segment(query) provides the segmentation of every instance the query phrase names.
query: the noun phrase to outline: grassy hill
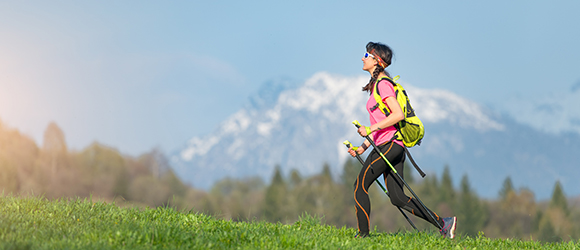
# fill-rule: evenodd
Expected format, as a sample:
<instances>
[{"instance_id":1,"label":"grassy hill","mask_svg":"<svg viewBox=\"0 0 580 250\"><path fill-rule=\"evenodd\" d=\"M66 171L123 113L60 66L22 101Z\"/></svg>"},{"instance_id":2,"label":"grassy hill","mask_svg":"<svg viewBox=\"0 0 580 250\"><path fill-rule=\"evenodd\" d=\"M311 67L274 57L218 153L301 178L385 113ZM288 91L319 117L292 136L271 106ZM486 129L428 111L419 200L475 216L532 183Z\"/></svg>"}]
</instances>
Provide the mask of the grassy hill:
<instances>
[{"instance_id":1,"label":"grassy hill","mask_svg":"<svg viewBox=\"0 0 580 250\"><path fill-rule=\"evenodd\" d=\"M337 227L322 224L322 219L305 214L294 224L269 223L261 221L247 222L237 222L229 220L220 220L204 214L184 211L178 211L172 208L123 208L113 204L102 202L94 202L88 199L65 199L51 200L35 197L18 197L7 195L0 195L0 249L237 249L425 249L580 249L580 242L548 243L503 239L489 239L482 235L474 238L459 235L455 240L441 238L438 232L373 232L370 237L362 239L353 238L356 228Z\"/></svg>"}]
</instances>

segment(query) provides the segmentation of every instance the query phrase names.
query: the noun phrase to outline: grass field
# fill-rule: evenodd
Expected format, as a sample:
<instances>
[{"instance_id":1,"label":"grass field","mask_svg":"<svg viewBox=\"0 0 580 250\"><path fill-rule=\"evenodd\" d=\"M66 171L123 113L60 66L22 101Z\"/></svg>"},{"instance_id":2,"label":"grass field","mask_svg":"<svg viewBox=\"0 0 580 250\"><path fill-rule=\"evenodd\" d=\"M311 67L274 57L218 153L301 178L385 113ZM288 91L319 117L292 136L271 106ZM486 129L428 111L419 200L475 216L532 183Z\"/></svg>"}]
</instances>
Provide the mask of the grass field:
<instances>
[{"instance_id":1,"label":"grass field","mask_svg":"<svg viewBox=\"0 0 580 250\"><path fill-rule=\"evenodd\" d=\"M481 236L474 238L459 236L452 240L441 238L438 232L373 232L369 238L355 239L356 229L344 227L339 228L322 224L322 218L304 215L296 223L289 225L259 221L251 222L238 222L216 219L205 214L174 210L170 208L143 209L133 208L122 208L113 204L101 202L93 202L87 199L70 199L50 200L34 197L17 197L6 195L0 195L0 249L580 249L580 242L553 243L547 244L535 241L491 239Z\"/></svg>"}]
</instances>

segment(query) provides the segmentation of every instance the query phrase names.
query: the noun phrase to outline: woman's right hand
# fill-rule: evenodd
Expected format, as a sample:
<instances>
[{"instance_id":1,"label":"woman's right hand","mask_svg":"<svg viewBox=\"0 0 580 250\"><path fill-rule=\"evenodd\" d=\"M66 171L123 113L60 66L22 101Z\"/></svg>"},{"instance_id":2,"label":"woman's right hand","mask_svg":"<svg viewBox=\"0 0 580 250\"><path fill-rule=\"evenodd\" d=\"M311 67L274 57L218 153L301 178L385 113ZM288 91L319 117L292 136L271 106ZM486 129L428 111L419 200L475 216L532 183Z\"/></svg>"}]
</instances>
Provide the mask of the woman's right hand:
<instances>
[{"instance_id":1,"label":"woman's right hand","mask_svg":"<svg viewBox=\"0 0 580 250\"><path fill-rule=\"evenodd\" d=\"M355 147L353 148L357 150L356 151L351 148L348 149L349 154L353 157L356 157L357 153L358 155L362 155L364 153L365 149L362 147Z\"/></svg>"}]
</instances>

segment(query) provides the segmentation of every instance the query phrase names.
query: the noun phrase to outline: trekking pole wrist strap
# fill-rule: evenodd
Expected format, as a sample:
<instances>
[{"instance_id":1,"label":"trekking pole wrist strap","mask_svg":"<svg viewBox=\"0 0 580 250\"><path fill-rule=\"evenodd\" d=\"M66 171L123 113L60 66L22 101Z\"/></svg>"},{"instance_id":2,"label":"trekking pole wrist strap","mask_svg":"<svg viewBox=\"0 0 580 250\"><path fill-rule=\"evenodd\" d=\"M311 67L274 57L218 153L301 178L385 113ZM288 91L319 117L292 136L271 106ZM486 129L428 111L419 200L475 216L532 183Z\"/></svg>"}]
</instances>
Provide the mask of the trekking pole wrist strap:
<instances>
[{"instance_id":1,"label":"trekking pole wrist strap","mask_svg":"<svg viewBox=\"0 0 580 250\"><path fill-rule=\"evenodd\" d=\"M371 127L369 127L365 126L365 128L367 135L369 135L373 132L372 131Z\"/></svg>"},{"instance_id":2,"label":"trekking pole wrist strap","mask_svg":"<svg viewBox=\"0 0 580 250\"><path fill-rule=\"evenodd\" d=\"M370 135L372 132L371 128L366 126L362 126L358 121L359 120L355 120L352 122L357 128L364 127L366 132L367 132L367 135Z\"/></svg>"}]
</instances>

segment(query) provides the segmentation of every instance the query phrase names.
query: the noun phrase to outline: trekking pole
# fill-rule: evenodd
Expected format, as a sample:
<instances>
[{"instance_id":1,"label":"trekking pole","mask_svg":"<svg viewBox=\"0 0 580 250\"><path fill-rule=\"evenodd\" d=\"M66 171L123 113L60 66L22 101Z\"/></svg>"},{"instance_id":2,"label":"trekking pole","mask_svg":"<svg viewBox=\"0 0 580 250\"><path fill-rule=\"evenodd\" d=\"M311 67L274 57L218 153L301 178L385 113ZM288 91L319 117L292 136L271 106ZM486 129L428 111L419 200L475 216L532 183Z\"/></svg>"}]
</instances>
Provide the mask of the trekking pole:
<instances>
[{"instance_id":1,"label":"trekking pole","mask_svg":"<svg viewBox=\"0 0 580 250\"><path fill-rule=\"evenodd\" d=\"M398 178L402 181L407 188L426 211L430 216L436 223L439 229L442 229L442 224L441 226L437 220L436 220L434 216L430 211L419 198L407 183L400 175L387 159L374 142L370 137L369 132L365 137L371 144L373 147L383 159L391 169L393 173L395 173ZM353 123L359 129L362 125L356 120L354 120Z\"/></svg>"},{"instance_id":2,"label":"trekking pole","mask_svg":"<svg viewBox=\"0 0 580 250\"><path fill-rule=\"evenodd\" d=\"M415 230L418 230L414 224L404 212L401 208L402 207L397 207L398 209L402 214ZM378 180L379 179L375 179L375 182L379 185L386 195L390 198L390 196L388 192L385 188ZM355 150L356 157L363 166L364 166L364 162L361 157L356 151L356 148L358 147L353 147L354 152ZM347 140L342 143L346 145L346 147L350 149L352 145L351 144L348 140Z\"/></svg>"}]
</instances>

